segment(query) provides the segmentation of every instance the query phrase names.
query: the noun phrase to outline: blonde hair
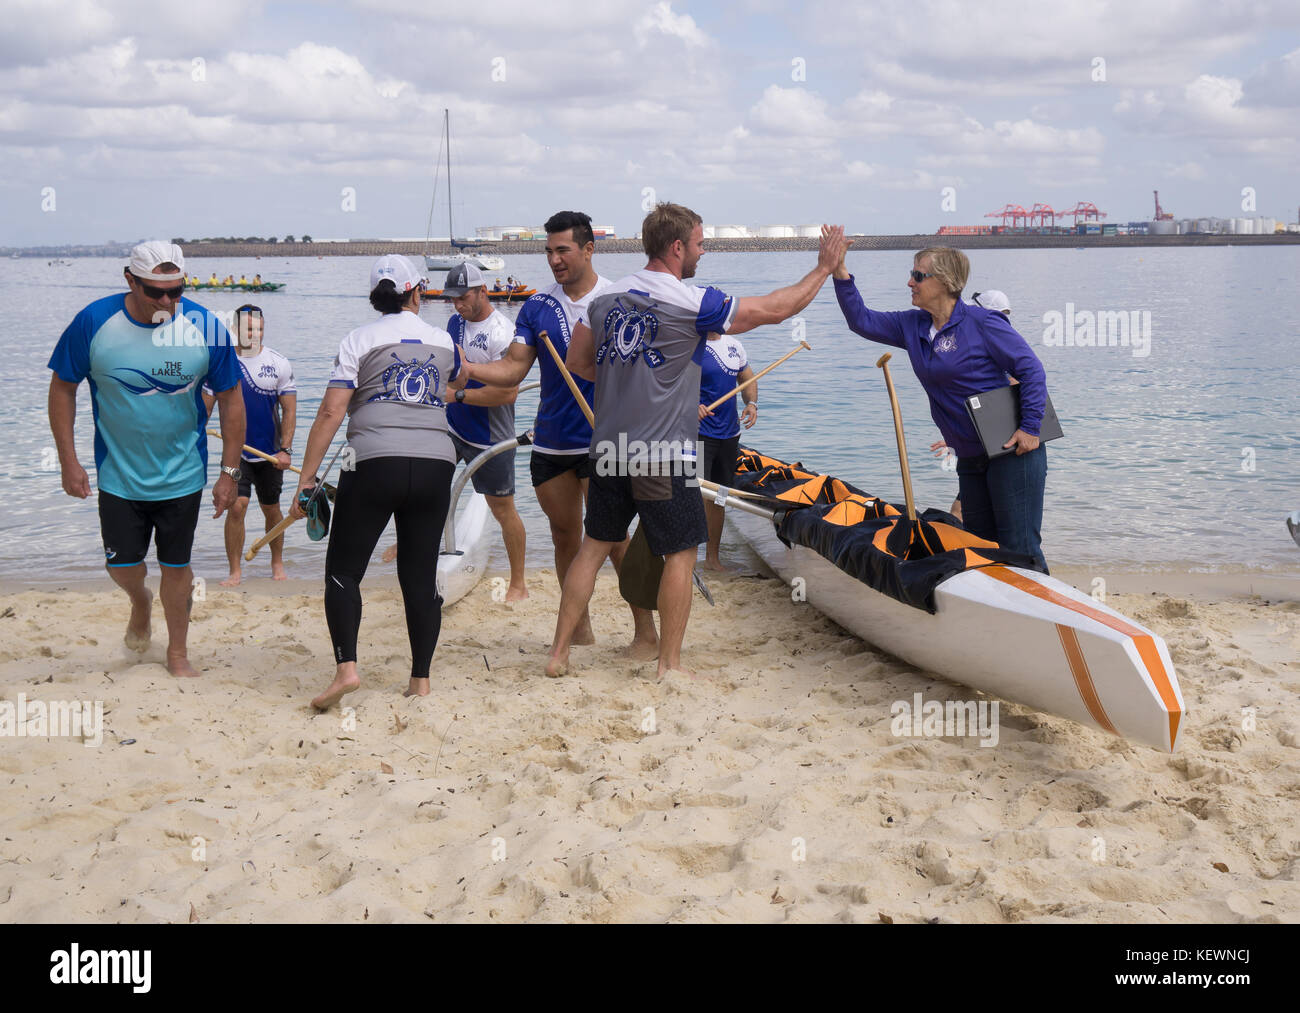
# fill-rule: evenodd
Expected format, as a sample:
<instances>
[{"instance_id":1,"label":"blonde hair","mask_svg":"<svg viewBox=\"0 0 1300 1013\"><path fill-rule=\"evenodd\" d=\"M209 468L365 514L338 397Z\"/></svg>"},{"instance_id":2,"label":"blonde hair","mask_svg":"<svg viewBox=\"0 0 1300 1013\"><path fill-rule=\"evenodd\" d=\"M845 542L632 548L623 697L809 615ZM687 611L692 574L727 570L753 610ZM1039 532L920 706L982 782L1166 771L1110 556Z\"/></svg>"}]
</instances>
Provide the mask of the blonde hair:
<instances>
[{"instance_id":1,"label":"blonde hair","mask_svg":"<svg viewBox=\"0 0 1300 1013\"><path fill-rule=\"evenodd\" d=\"M945 247L929 247L918 252L914 258L914 264L919 262L923 257L930 257L931 272L945 287L950 295L959 298L969 277L970 269L969 260L961 250Z\"/></svg>"},{"instance_id":2,"label":"blonde hair","mask_svg":"<svg viewBox=\"0 0 1300 1013\"><path fill-rule=\"evenodd\" d=\"M684 244L689 241L695 226L702 224L700 216L685 206L662 201L647 215L642 224L642 235L643 249L650 259L662 258L675 241L681 240Z\"/></svg>"}]
</instances>

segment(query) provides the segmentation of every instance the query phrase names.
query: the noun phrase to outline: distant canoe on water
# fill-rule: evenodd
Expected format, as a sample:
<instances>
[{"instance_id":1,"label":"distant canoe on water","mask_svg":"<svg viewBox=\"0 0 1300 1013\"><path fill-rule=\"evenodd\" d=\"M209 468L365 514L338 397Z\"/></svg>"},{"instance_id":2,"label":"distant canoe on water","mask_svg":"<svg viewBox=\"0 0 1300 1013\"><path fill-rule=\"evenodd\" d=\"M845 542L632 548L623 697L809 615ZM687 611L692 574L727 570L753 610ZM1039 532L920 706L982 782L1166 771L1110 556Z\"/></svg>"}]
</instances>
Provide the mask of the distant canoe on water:
<instances>
[{"instance_id":1,"label":"distant canoe on water","mask_svg":"<svg viewBox=\"0 0 1300 1013\"><path fill-rule=\"evenodd\" d=\"M512 290L503 289L499 290L485 289L488 299L494 302L521 302L536 294L536 289L528 288ZM442 290L426 290L423 294L424 299L449 300L453 297L443 295Z\"/></svg>"},{"instance_id":2,"label":"distant canoe on water","mask_svg":"<svg viewBox=\"0 0 1300 1013\"><path fill-rule=\"evenodd\" d=\"M201 283L186 286L192 290L217 290L259 292L275 292L284 288L286 283L236 284L230 285Z\"/></svg>"}]
</instances>

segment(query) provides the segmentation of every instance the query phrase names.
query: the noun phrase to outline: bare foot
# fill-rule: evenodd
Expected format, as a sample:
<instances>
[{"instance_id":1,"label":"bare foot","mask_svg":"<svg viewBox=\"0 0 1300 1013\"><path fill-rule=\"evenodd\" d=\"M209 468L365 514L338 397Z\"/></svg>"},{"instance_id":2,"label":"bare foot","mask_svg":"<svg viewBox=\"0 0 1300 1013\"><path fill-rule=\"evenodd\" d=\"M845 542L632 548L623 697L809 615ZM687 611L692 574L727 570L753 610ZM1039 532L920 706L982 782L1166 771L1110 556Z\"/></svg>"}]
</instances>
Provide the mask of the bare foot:
<instances>
[{"instance_id":1,"label":"bare foot","mask_svg":"<svg viewBox=\"0 0 1300 1013\"><path fill-rule=\"evenodd\" d=\"M176 677L191 678L200 676L200 672L193 667L185 654L174 652L168 648L167 655L167 667L170 674Z\"/></svg>"},{"instance_id":2,"label":"bare foot","mask_svg":"<svg viewBox=\"0 0 1300 1013\"><path fill-rule=\"evenodd\" d=\"M657 673L658 678L662 679L668 676L684 676L689 678L694 681L699 678L694 672L679 665L674 668L666 668L661 665Z\"/></svg>"},{"instance_id":3,"label":"bare foot","mask_svg":"<svg viewBox=\"0 0 1300 1013\"><path fill-rule=\"evenodd\" d=\"M713 560L707 559L699 564L700 569L711 571L727 573L735 572L733 568L725 565L719 560Z\"/></svg>"},{"instance_id":4,"label":"bare foot","mask_svg":"<svg viewBox=\"0 0 1300 1013\"><path fill-rule=\"evenodd\" d=\"M511 585L508 589L505 600L508 602L520 601L528 598L528 593L526 587L522 585L518 586Z\"/></svg>"},{"instance_id":5,"label":"bare foot","mask_svg":"<svg viewBox=\"0 0 1300 1013\"><path fill-rule=\"evenodd\" d=\"M359 675L351 674L347 676L336 676L328 688L311 701L312 706L319 710L327 710L336 703L346 694L354 691L360 687Z\"/></svg>"},{"instance_id":6,"label":"bare foot","mask_svg":"<svg viewBox=\"0 0 1300 1013\"><path fill-rule=\"evenodd\" d=\"M591 624L589 614L584 613L582 620L579 623L570 641L574 645L591 645L596 643L596 639Z\"/></svg>"},{"instance_id":7,"label":"bare foot","mask_svg":"<svg viewBox=\"0 0 1300 1013\"><path fill-rule=\"evenodd\" d=\"M241 571L232 571L228 577L228 578L220 582L220 586L229 587L239 586L241 582Z\"/></svg>"},{"instance_id":8,"label":"bare foot","mask_svg":"<svg viewBox=\"0 0 1300 1013\"><path fill-rule=\"evenodd\" d=\"M272 574L273 580L287 580L287 575L283 563L277 564L272 563Z\"/></svg>"},{"instance_id":9,"label":"bare foot","mask_svg":"<svg viewBox=\"0 0 1300 1013\"><path fill-rule=\"evenodd\" d=\"M384 551L381 557L381 562L386 563L392 563L397 557L397 545L395 543Z\"/></svg>"},{"instance_id":10,"label":"bare foot","mask_svg":"<svg viewBox=\"0 0 1300 1013\"><path fill-rule=\"evenodd\" d=\"M124 636L124 643L129 650L139 653L145 652L151 644L151 609L153 598L153 592L146 587L144 601L140 605L133 601L131 615Z\"/></svg>"},{"instance_id":11,"label":"bare foot","mask_svg":"<svg viewBox=\"0 0 1300 1013\"><path fill-rule=\"evenodd\" d=\"M549 658L545 670L546 677L555 678L565 676L568 672L568 661L567 652L561 657L553 656Z\"/></svg>"},{"instance_id":12,"label":"bare foot","mask_svg":"<svg viewBox=\"0 0 1300 1013\"><path fill-rule=\"evenodd\" d=\"M633 640L624 651L624 657L634 661L648 661L659 657L659 646L657 641Z\"/></svg>"},{"instance_id":13,"label":"bare foot","mask_svg":"<svg viewBox=\"0 0 1300 1013\"><path fill-rule=\"evenodd\" d=\"M428 696L431 690L429 678L415 678L410 678L408 687L403 694L405 697L418 696Z\"/></svg>"}]
</instances>

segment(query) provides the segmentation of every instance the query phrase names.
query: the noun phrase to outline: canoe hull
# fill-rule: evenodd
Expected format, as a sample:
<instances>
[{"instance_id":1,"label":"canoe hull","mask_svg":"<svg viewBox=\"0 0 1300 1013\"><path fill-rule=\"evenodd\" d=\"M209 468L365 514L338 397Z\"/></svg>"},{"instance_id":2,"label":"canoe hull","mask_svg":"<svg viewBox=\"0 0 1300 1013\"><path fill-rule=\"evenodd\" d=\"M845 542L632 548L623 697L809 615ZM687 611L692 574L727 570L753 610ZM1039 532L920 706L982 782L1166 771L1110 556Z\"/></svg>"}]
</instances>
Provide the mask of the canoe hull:
<instances>
[{"instance_id":1,"label":"canoe hull","mask_svg":"<svg viewBox=\"0 0 1300 1013\"><path fill-rule=\"evenodd\" d=\"M935 614L924 612L877 592L804 546L785 547L768 520L728 509L727 520L786 584L800 578L809 603L863 640L915 666L931 671L946 679L1171 753L1176 745L1185 706L1165 641L1144 627L1052 577L1007 565L967 570L944 581L935 590Z\"/></svg>"},{"instance_id":2,"label":"canoe hull","mask_svg":"<svg viewBox=\"0 0 1300 1013\"><path fill-rule=\"evenodd\" d=\"M452 556L444 552L439 554L437 584L445 607L453 604L473 590L485 572L490 551L492 530L492 518L485 497L474 491L471 495L464 497L456 514L456 544L458 553Z\"/></svg>"}]
</instances>

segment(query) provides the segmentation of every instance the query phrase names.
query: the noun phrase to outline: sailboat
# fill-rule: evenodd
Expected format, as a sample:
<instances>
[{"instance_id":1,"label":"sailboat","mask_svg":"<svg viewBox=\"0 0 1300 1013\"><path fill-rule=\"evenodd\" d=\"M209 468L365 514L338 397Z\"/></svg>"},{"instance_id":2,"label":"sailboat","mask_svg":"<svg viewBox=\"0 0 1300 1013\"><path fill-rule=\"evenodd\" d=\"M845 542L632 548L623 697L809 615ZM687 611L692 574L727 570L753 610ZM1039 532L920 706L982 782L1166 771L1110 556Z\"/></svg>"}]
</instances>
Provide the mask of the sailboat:
<instances>
[{"instance_id":1,"label":"sailboat","mask_svg":"<svg viewBox=\"0 0 1300 1013\"><path fill-rule=\"evenodd\" d=\"M504 269L505 263L501 257L470 253L456 252L451 254L424 254L426 269L432 271L446 271L463 264L470 264L482 270L497 271ZM458 251L472 248L482 244L455 240L452 224L452 214L450 152L449 111L444 108L444 142L446 149L447 184L448 202L448 235L452 247ZM434 207L431 202L429 226L426 236L426 243L431 233ZM434 201L436 203L436 178L435 176Z\"/></svg>"}]
</instances>

